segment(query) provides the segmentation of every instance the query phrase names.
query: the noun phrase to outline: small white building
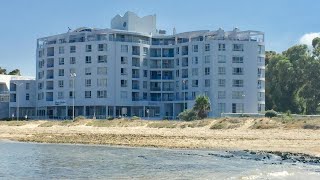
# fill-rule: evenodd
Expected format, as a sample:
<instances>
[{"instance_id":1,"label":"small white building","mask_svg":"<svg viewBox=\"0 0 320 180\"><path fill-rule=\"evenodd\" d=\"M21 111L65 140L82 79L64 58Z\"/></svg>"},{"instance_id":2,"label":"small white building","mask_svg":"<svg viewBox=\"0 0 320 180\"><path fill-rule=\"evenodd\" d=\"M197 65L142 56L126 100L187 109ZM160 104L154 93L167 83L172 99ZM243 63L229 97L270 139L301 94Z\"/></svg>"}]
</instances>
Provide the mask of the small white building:
<instances>
[{"instance_id":1,"label":"small white building","mask_svg":"<svg viewBox=\"0 0 320 180\"><path fill-rule=\"evenodd\" d=\"M21 76L11 75L0 75L0 119L5 118L12 118L14 119L18 117L23 119L26 115L30 118L35 118L35 94L36 96L35 88L36 82L34 77Z\"/></svg>"},{"instance_id":2,"label":"small white building","mask_svg":"<svg viewBox=\"0 0 320 180\"><path fill-rule=\"evenodd\" d=\"M184 109L193 107L195 96L205 94L210 97L212 109L210 116L217 117L224 113L252 113L256 114L265 110L265 82L264 73L265 69L264 40L264 33L257 31L241 31L236 28L230 32L219 29L215 31L203 30L180 33L174 32L170 35L165 34L165 31L156 29L156 16L152 15L140 18L132 12L128 12L122 17L118 15L111 20L111 29L80 28L61 34L37 39L37 71L35 89L37 115L41 118L71 118L75 106L75 116L82 116L102 118L121 115L155 118L161 118L165 117L174 118ZM16 105L11 104L12 109Z\"/></svg>"}]
</instances>

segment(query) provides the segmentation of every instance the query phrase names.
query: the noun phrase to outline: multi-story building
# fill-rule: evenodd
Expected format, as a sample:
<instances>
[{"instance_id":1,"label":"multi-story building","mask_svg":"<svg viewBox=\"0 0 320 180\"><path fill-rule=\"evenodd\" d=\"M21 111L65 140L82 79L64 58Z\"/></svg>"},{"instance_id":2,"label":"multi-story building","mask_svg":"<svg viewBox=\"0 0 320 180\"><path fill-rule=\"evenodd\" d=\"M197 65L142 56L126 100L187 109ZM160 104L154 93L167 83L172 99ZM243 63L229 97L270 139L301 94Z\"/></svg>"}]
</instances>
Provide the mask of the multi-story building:
<instances>
[{"instance_id":1,"label":"multi-story building","mask_svg":"<svg viewBox=\"0 0 320 180\"><path fill-rule=\"evenodd\" d=\"M34 78L25 76L7 75L0 75L0 119L5 118L22 118L26 117L31 118L35 118L35 102L36 104L35 97L36 93L35 92L35 85L36 83Z\"/></svg>"},{"instance_id":2,"label":"multi-story building","mask_svg":"<svg viewBox=\"0 0 320 180\"><path fill-rule=\"evenodd\" d=\"M37 39L37 46L36 109L40 117L64 118L72 116L74 106L75 116L100 117L125 115L155 118L169 117L174 118L184 109L191 108L197 95L205 94L210 97L212 109L209 116L219 116L223 113L258 113L265 110L265 84L264 73L265 69L264 40L264 33L257 31L241 31L236 28L232 31L225 31L221 29L214 31L205 30L177 33L173 30L173 35L166 35L164 30L156 30L156 19L155 15L140 18L133 13L128 12L122 17L118 15L111 20L111 29L80 28L61 34Z\"/></svg>"}]
</instances>

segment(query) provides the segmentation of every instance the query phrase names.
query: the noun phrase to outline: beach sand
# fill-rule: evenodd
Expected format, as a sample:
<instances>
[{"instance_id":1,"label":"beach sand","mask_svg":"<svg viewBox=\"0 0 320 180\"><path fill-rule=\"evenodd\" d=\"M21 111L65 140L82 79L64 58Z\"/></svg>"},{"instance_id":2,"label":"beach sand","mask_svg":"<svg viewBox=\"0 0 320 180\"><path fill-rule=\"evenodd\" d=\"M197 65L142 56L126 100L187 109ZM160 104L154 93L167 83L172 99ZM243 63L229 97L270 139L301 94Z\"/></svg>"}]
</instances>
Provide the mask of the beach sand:
<instances>
[{"instance_id":1,"label":"beach sand","mask_svg":"<svg viewBox=\"0 0 320 180\"><path fill-rule=\"evenodd\" d=\"M221 120L213 120L189 122L153 121L133 120L114 120L110 121L88 120L81 120L76 122L40 121L15 122L0 122L0 139L4 139L29 142L58 143L102 144L147 147L184 148L198 148L224 150L241 150L264 151L275 151L297 153L302 153L314 156L320 157L320 130L316 128L314 129L306 129L299 125L293 123L286 125L283 123L272 120L260 119L252 119L238 120L234 122L220 119ZM263 122L268 121L267 127L257 127L257 123L263 124ZM228 122L226 127L226 121Z\"/></svg>"}]
</instances>

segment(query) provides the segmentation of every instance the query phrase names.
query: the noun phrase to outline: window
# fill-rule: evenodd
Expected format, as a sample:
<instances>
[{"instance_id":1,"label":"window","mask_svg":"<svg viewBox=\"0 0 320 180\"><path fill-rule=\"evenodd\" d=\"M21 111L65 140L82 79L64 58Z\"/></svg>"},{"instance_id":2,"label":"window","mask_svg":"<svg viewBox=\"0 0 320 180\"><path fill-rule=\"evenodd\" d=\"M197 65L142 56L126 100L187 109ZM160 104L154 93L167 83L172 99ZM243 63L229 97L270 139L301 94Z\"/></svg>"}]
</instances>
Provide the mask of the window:
<instances>
[{"instance_id":1,"label":"window","mask_svg":"<svg viewBox=\"0 0 320 180\"><path fill-rule=\"evenodd\" d=\"M192 64L198 64L198 57L192 57Z\"/></svg>"},{"instance_id":2,"label":"window","mask_svg":"<svg viewBox=\"0 0 320 180\"><path fill-rule=\"evenodd\" d=\"M225 44L219 43L218 46L218 51L225 51L226 49L226 48Z\"/></svg>"},{"instance_id":3,"label":"window","mask_svg":"<svg viewBox=\"0 0 320 180\"><path fill-rule=\"evenodd\" d=\"M87 64L91 63L91 56L86 56L85 59L85 63L87 63Z\"/></svg>"},{"instance_id":4,"label":"window","mask_svg":"<svg viewBox=\"0 0 320 180\"><path fill-rule=\"evenodd\" d=\"M237 67L235 68L233 68L233 75L243 75L244 73L244 72L243 68Z\"/></svg>"},{"instance_id":5,"label":"window","mask_svg":"<svg viewBox=\"0 0 320 180\"><path fill-rule=\"evenodd\" d=\"M143 47L143 55L148 55L148 48L147 47Z\"/></svg>"},{"instance_id":6,"label":"window","mask_svg":"<svg viewBox=\"0 0 320 180\"><path fill-rule=\"evenodd\" d=\"M31 98L30 97L29 93L26 93L26 99L27 101Z\"/></svg>"},{"instance_id":7,"label":"window","mask_svg":"<svg viewBox=\"0 0 320 180\"><path fill-rule=\"evenodd\" d=\"M91 85L91 79L85 79L85 87L90 87Z\"/></svg>"},{"instance_id":8,"label":"window","mask_svg":"<svg viewBox=\"0 0 320 180\"><path fill-rule=\"evenodd\" d=\"M225 79L218 79L218 86L221 87L225 87L226 81Z\"/></svg>"},{"instance_id":9,"label":"window","mask_svg":"<svg viewBox=\"0 0 320 180\"><path fill-rule=\"evenodd\" d=\"M30 88L30 83L26 83L26 90L29 90Z\"/></svg>"},{"instance_id":10,"label":"window","mask_svg":"<svg viewBox=\"0 0 320 180\"><path fill-rule=\"evenodd\" d=\"M243 44L233 44L233 51L243 51L244 49L243 48Z\"/></svg>"},{"instance_id":11,"label":"window","mask_svg":"<svg viewBox=\"0 0 320 180\"><path fill-rule=\"evenodd\" d=\"M235 87L243 87L243 80L233 80L233 82L232 86Z\"/></svg>"},{"instance_id":12,"label":"window","mask_svg":"<svg viewBox=\"0 0 320 180\"><path fill-rule=\"evenodd\" d=\"M128 62L127 57L121 57L121 64L128 64Z\"/></svg>"},{"instance_id":13,"label":"window","mask_svg":"<svg viewBox=\"0 0 320 180\"><path fill-rule=\"evenodd\" d=\"M210 51L210 44L205 44L205 51Z\"/></svg>"},{"instance_id":14,"label":"window","mask_svg":"<svg viewBox=\"0 0 320 180\"><path fill-rule=\"evenodd\" d=\"M207 67L205 69L205 75L210 75L210 69L211 68Z\"/></svg>"},{"instance_id":15,"label":"window","mask_svg":"<svg viewBox=\"0 0 320 180\"><path fill-rule=\"evenodd\" d=\"M198 80L192 80L192 87L198 87Z\"/></svg>"},{"instance_id":16,"label":"window","mask_svg":"<svg viewBox=\"0 0 320 180\"><path fill-rule=\"evenodd\" d=\"M143 70L144 77L148 77L148 70Z\"/></svg>"},{"instance_id":17,"label":"window","mask_svg":"<svg viewBox=\"0 0 320 180\"><path fill-rule=\"evenodd\" d=\"M221 75L225 75L226 73L226 68L224 67L218 67L218 74Z\"/></svg>"},{"instance_id":18,"label":"window","mask_svg":"<svg viewBox=\"0 0 320 180\"><path fill-rule=\"evenodd\" d=\"M125 68L121 68L121 75L127 75L127 69Z\"/></svg>"},{"instance_id":19,"label":"window","mask_svg":"<svg viewBox=\"0 0 320 180\"><path fill-rule=\"evenodd\" d=\"M243 113L244 111L244 104L242 103L232 103L232 113Z\"/></svg>"},{"instance_id":20,"label":"window","mask_svg":"<svg viewBox=\"0 0 320 180\"><path fill-rule=\"evenodd\" d=\"M265 97L265 93L263 92L258 92L258 101L263 101L263 100Z\"/></svg>"},{"instance_id":21,"label":"window","mask_svg":"<svg viewBox=\"0 0 320 180\"><path fill-rule=\"evenodd\" d=\"M232 59L232 63L243 63L243 56L233 56Z\"/></svg>"},{"instance_id":22,"label":"window","mask_svg":"<svg viewBox=\"0 0 320 180\"><path fill-rule=\"evenodd\" d=\"M232 99L243 99L244 97L245 96L243 91L232 91Z\"/></svg>"},{"instance_id":23,"label":"window","mask_svg":"<svg viewBox=\"0 0 320 180\"><path fill-rule=\"evenodd\" d=\"M97 79L97 86L100 87L107 87L107 79L105 78L101 79Z\"/></svg>"},{"instance_id":24,"label":"window","mask_svg":"<svg viewBox=\"0 0 320 180\"><path fill-rule=\"evenodd\" d=\"M98 51L107 51L107 44L98 44Z\"/></svg>"},{"instance_id":25,"label":"window","mask_svg":"<svg viewBox=\"0 0 320 180\"><path fill-rule=\"evenodd\" d=\"M85 75L91 75L91 68L89 67L87 68L85 68Z\"/></svg>"},{"instance_id":26,"label":"window","mask_svg":"<svg viewBox=\"0 0 320 180\"><path fill-rule=\"evenodd\" d=\"M179 77L179 70L176 70L176 77Z\"/></svg>"},{"instance_id":27,"label":"window","mask_svg":"<svg viewBox=\"0 0 320 180\"><path fill-rule=\"evenodd\" d=\"M182 69L182 78L188 78L188 69Z\"/></svg>"},{"instance_id":28,"label":"window","mask_svg":"<svg viewBox=\"0 0 320 180\"><path fill-rule=\"evenodd\" d=\"M179 66L180 62L179 64L179 59L176 59L176 66Z\"/></svg>"},{"instance_id":29,"label":"window","mask_svg":"<svg viewBox=\"0 0 320 180\"><path fill-rule=\"evenodd\" d=\"M91 91L85 91L85 98L91 98Z\"/></svg>"},{"instance_id":30,"label":"window","mask_svg":"<svg viewBox=\"0 0 320 180\"><path fill-rule=\"evenodd\" d=\"M217 108L219 113L224 113L226 108L226 104L224 103L218 103L218 108Z\"/></svg>"},{"instance_id":31,"label":"window","mask_svg":"<svg viewBox=\"0 0 320 180\"><path fill-rule=\"evenodd\" d=\"M120 92L121 96L121 99L127 99L127 91L122 91Z\"/></svg>"},{"instance_id":32,"label":"window","mask_svg":"<svg viewBox=\"0 0 320 180\"><path fill-rule=\"evenodd\" d=\"M58 99L64 99L64 92L60 92L62 91L58 92Z\"/></svg>"},{"instance_id":33,"label":"window","mask_svg":"<svg viewBox=\"0 0 320 180\"><path fill-rule=\"evenodd\" d=\"M147 89L147 83L148 85L147 81L143 81L143 88L146 89Z\"/></svg>"},{"instance_id":34,"label":"window","mask_svg":"<svg viewBox=\"0 0 320 180\"><path fill-rule=\"evenodd\" d=\"M198 52L198 45L194 45L192 46L193 52Z\"/></svg>"},{"instance_id":35,"label":"window","mask_svg":"<svg viewBox=\"0 0 320 180\"><path fill-rule=\"evenodd\" d=\"M64 69L59 69L58 74L59 72L59 76L64 76Z\"/></svg>"},{"instance_id":36,"label":"window","mask_svg":"<svg viewBox=\"0 0 320 180\"><path fill-rule=\"evenodd\" d=\"M92 45L86 45L86 52L92 52Z\"/></svg>"},{"instance_id":37,"label":"window","mask_svg":"<svg viewBox=\"0 0 320 180\"><path fill-rule=\"evenodd\" d=\"M61 46L59 48L59 54L64 54L64 48L65 47Z\"/></svg>"},{"instance_id":38,"label":"window","mask_svg":"<svg viewBox=\"0 0 320 180\"><path fill-rule=\"evenodd\" d=\"M210 79L205 79L205 87L210 87Z\"/></svg>"},{"instance_id":39,"label":"window","mask_svg":"<svg viewBox=\"0 0 320 180\"><path fill-rule=\"evenodd\" d=\"M70 46L70 53L75 53L76 51L76 46Z\"/></svg>"},{"instance_id":40,"label":"window","mask_svg":"<svg viewBox=\"0 0 320 180\"><path fill-rule=\"evenodd\" d=\"M127 87L127 80L121 80L121 87Z\"/></svg>"},{"instance_id":41,"label":"window","mask_svg":"<svg viewBox=\"0 0 320 180\"><path fill-rule=\"evenodd\" d=\"M143 100L147 100L148 96L146 92L143 92Z\"/></svg>"},{"instance_id":42,"label":"window","mask_svg":"<svg viewBox=\"0 0 320 180\"><path fill-rule=\"evenodd\" d=\"M107 67L97 67L97 74L100 75L106 75L107 73Z\"/></svg>"},{"instance_id":43,"label":"window","mask_svg":"<svg viewBox=\"0 0 320 180\"><path fill-rule=\"evenodd\" d=\"M143 61L143 66L148 66L148 62L147 58L144 58Z\"/></svg>"},{"instance_id":44,"label":"window","mask_svg":"<svg viewBox=\"0 0 320 180\"><path fill-rule=\"evenodd\" d=\"M226 97L226 91L218 91L218 99L225 99Z\"/></svg>"},{"instance_id":45,"label":"window","mask_svg":"<svg viewBox=\"0 0 320 180\"><path fill-rule=\"evenodd\" d=\"M107 55L99 55L98 58L98 63L107 63Z\"/></svg>"},{"instance_id":46,"label":"window","mask_svg":"<svg viewBox=\"0 0 320 180\"><path fill-rule=\"evenodd\" d=\"M73 91L69 91L69 98L75 98L74 95Z\"/></svg>"},{"instance_id":47,"label":"window","mask_svg":"<svg viewBox=\"0 0 320 180\"><path fill-rule=\"evenodd\" d=\"M76 58L74 57L70 57L70 64L76 64Z\"/></svg>"},{"instance_id":48,"label":"window","mask_svg":"<svg viewBox=\"0 0 320 180\"><path fill-rule=\"evenodd\" d=\"M176 54L179 54L179 47L176 47Z\"/></svg>"},{"instance_id":49,"label":"window","mask_svg":"<svg viewBox=\"0 0 320 180\"><path fill-rule=\"evenodd\" d=\"M218 63L226 63L226 56L224 55L218 55Z\"/></svg>"},{"instance_id":50,"label":"window","mask_svg":"<svg viewBox=\"0 0 320 180\"><path fill-rule=\"evenodd\" d=\"M64 65L64 58L59 58L59 65Z\"/></svg>"},{"instance_id":51,"label":"window","mask_svg":"<svg viewBox=\"0 0 320 180\"><path fill-rule=\"evenodd\" d=\"M260 45L258 47L258 53L260 54L264 54L264 46Z\"/></svg>"},{"instance_id":52,"label":"window","mask_svg":"<svg viewBox=\"0 0 320 180\"><path fill-rule=\"evenodd\" d=\"M128 45L121 45L121 52L126 52L127 54L128 50Z\"/></svg>"},{"instance_id":53,"label":"window","mask_svg":"<svg viewBox=\"0 0 320 180\"><path fill-rule=\"evenodd\" d=\"M58 87L63 88L64 86L64 81L63 80L59 80L58 83Z\"/></svg>"},{"instance_id":54,"label":"window","mask_svg":"<svg viewBox=\"0 0 320 180\"><path fill-rule=\"evenodd\" d=\"M262 80L258 80L258 86L257 84L258 89L262 89L263 87L263 81Z\"/></svg>"},{"instance_id":55,"label":"window","mask_svg":"<svg viewBox=\"0 0 320 180\"><path fill-rule=\"evenodd\" d=\"M192 76L198 76L198 68L192 68Z\"/></svg>"},{"instance_id":56,"label":"window","mask_svg":"<svg viewBox=\"0 0 320 180\"><path fill-rule=\"evenodd\" d=\"M194 100L196 97L196 92L192 92L192 97L190 97Z\"/></svg>"},{"instance_id":57,"label":"window","mask_svg":"<svg viewBox=\"0 0 320 180\"><path fill-rule=\"evenodd\" d=\"M99 90L101 91L97 91L97 98L107 98L107 91L105 90Z\"/></svg>"},{"instance_id":58,"label":"window","mask_svg":"<svg viewBox=\"0 0 320 180\"><path fill-rule=\"evenodd\" d=\"M132 55L140 55L140 46L132 46Z\"/></svg>"},{"instance_id":59,"label":"window","mask_svg":"<svg viewBox=\"0 0 320 180\"><path fill-rule=\"evenodd\" d=\"M204 57L205 63L206 64L210 63L211 60L209 55L208 55Z\"/></svg>"}]
</instances>

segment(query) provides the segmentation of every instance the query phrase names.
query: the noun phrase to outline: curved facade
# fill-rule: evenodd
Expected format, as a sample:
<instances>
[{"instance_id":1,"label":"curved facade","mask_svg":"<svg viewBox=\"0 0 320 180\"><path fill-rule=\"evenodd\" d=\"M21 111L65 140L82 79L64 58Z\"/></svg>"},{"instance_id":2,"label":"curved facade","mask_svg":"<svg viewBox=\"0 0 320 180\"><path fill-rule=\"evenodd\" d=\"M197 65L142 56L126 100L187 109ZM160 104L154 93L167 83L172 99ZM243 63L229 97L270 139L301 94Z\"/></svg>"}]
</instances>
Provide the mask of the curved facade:
<instances>
[{"instance_id":1,"label":"curved facade","mask_svg":"<svg viewBox=\"0 0 320 180\"><path fill-rule=\"evenodd\" d=\"M236 29L226 32L221 29L214 31L195 31L169 35L151 33L155 29L151 27L150 34L147 28L142 32L136 32L129 28L127 30L80 28L75 31L43 38L37 39L37 96L36 107L39 116L45 116L55 118L67 118L72 116L72 107L75 106L75 116L101 117L122 115L155 118L169 117L174 118L185 108L193 107L195 97L200 94L205 94L210 97L212 108L209 116L219 116L223 113L256 113L264 111L264 81L264 34L257 31L240 31ZM117 16L112 23L118 19L122 23L123 19ZM124 25L133 24L127 21ZM127 16L122 18L130 20Z\"/></svg>"}]
</instances>

